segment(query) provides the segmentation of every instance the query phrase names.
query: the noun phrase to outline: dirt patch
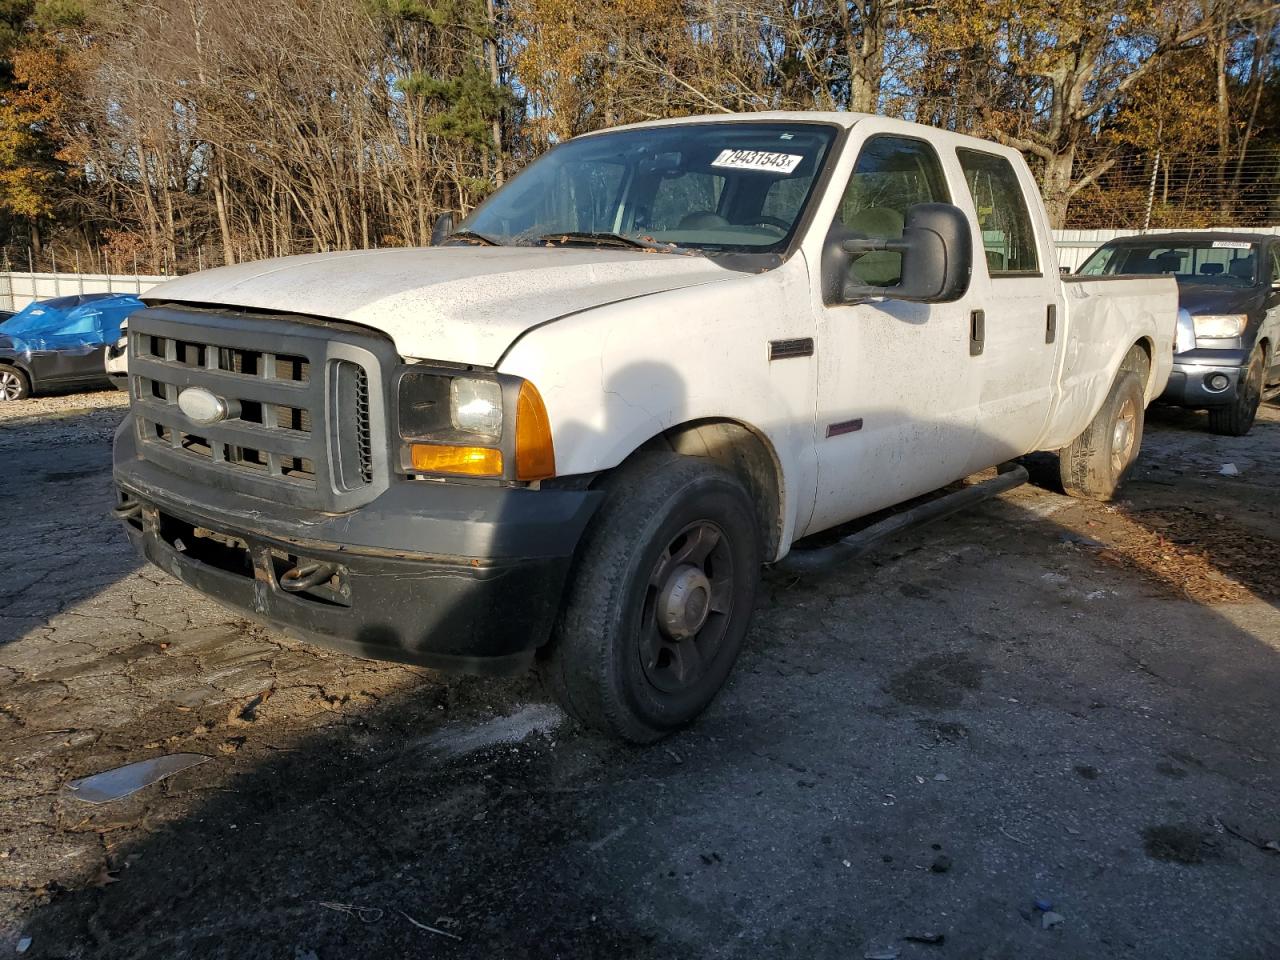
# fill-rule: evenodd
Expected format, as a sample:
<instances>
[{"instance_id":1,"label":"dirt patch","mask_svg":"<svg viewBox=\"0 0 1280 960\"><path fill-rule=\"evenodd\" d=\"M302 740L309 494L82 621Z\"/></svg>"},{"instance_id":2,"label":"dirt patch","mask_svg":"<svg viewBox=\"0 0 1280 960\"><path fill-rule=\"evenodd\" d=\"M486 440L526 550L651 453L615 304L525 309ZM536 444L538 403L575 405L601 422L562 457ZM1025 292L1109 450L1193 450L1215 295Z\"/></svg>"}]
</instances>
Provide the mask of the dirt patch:
<instances>
[{"instance_id":1,"label":"dirt patch","mask_svg":"<svg viewBox=\"0 0 1280 960\"><path fill-rule=\"evenodd\" d=\"M1134 571L1178 597L1204 604L1245 601L1251 597L1268 566L1277 577L1276 560L1267 560L1261 546L1272 542L1252 536L1237 526L1233 534L1220 533L1218 538L1227 541L1234 537L1236 545L1229 554L1216 549L1164 515L1176 512L1151 509L1126 514L1115 510L1104 520L1091 521L1087 539L1068 534L1062 538L1076 549L1088 550L1103 562ZM1254 571L1247 578L1240 576L1245 569ZM1234 565L1228 561L1233 557L1238 560Z\"/></svg>"},{"instance_id":2,"label":"dirt patch","mask_svg":"<svg viewBox=\"0 0 1280 960\"><path fill-rule=\"evenodd\" d=\"M893 676L885 690L899 702L908 705L935 708L953 708L961 705L965 691L981 688L982 670L978 662L963 654L935 654L922 659L907 670Z\"/></svg>"},{"instance_id":3,"label":"dirt patch","mask_svg":"<svg viewBox=\"0 0 1280 960\"><path fill-rule=\"evenodd\" d=\"M1274 541L1258 535L1222 513L1211 513L1188 507L1130 509L1129 516L1158 537L1167 552L1174 551L1190 575L1207 566L1220 578L1225 577L1264 599L1280 599L1280 557L1274 549ZM1195 599L1203 599L1190 592L1203 588L1192 576L1183 588Z\"/></svg>"},{"instance_id":4,"label":"dirt patch","mask_svg":"<svg viewBox=\"0 0 1280 960\"><path fill-rule=\"evenodd\" d=\"M1188 865L1197 865L1216 855L1211 833L1186 824L1162 824L1147 827L1143 832L1145 851L1152 859Z\"/></svg>"}]
</instances>

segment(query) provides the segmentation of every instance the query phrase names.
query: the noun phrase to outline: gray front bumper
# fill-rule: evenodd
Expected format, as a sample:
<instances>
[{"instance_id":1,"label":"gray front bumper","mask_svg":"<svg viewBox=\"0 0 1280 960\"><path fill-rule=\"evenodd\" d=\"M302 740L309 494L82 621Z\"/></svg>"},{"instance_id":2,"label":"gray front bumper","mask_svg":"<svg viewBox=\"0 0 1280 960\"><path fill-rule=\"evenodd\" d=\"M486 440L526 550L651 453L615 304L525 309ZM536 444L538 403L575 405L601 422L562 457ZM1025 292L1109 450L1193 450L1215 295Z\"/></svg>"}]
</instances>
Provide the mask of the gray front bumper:
<instances>
[{"instance_id":1,"label":"gray front bumper","mask_svg":"<svg viewBox=\"0 0 1280 960\"><path fill-rule=\"evenodd\" d=\"M122 508L133 507L120 517L135 548L150 561L196 589L251 618L321 644L361 656L483 674L514 674L528 668L536 648L548 640L576 545L602 494L586 490L548 490L431 482L395 482L375 500L345 514L328 514L220 490L138 458L132 419L128 417L116 436L114 474ZM336 585L299 592L284 589L282 571L306 563L330 565Z\"/></svg>"},{"instance_id":2,"label":"gray front bumper","mask_svg":"<svg viewBox=\"0 0 1280 960\"><path fill-rule=\"evenodd\" d=\"M1175 355L1172 371L1166 388L1160 398L1162 402L1193 408L1227 405L1235 401L1243 367L1247 360L1247 353L1243 350L1196 349ZM1214 390L1208 386L1209 379L1218 374L1225 376L1229 382L1224 389Z\"/></svg>"}]
</instances>

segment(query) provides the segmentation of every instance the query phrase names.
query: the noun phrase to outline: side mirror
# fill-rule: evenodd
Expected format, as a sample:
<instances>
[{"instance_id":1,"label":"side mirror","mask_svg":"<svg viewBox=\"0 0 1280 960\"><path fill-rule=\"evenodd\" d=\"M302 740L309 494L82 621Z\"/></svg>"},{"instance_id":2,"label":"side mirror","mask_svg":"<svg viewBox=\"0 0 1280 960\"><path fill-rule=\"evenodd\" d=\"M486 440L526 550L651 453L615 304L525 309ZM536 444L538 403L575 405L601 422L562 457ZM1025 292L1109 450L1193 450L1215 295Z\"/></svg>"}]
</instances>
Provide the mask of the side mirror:
<instances>
[{"instance_id":1,"label":"side mirror","mask_svg":"<svg viewBox=\"0 0 1280 960\"><path fill-rule=\"evenodd\" d=\"M430 246L437 246L441 244L453 233L455 224L453 215L450 213L446 213L437 218L433 225L430 238Z\"/></svg>"},{"instance_id":2,"label":"side mirror","mask_svg":"<svg viewBox=\"0 0 1280 960\"><path fill-rule=\"evenodd\" d=\"M909 207L901 239L867 238L856 237L837 241L844 267L836 300L846 303L877 297L927 303L955 301L965 294L969 284L973 259L971 225L962 210L950 204L924 203ZM898 253L901 257L901 275L897 285L877 286L863 283L857 275L857 257L870 252Z\"/></svg>"},{"instance_id":3,"label":"side mirror","mask_svg":"<svg viewBox=\"0 0 1280 960\"><path fill-rule=\"evenodd\" d=\"M1072 272L1070 267L1064 266L1060 266L1060 275L1065 276L1069 276Z\"/></svg>"}]
</instances>

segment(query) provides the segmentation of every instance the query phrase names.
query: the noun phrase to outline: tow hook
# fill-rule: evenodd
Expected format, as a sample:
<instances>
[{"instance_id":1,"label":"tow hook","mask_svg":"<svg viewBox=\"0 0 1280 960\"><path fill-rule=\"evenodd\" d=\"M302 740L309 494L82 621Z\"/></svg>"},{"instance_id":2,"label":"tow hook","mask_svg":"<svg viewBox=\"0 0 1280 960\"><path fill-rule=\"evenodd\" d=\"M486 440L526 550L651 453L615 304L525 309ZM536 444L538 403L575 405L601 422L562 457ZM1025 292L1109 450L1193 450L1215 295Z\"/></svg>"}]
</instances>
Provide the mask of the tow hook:
<instances>
[{"instance_id":1,"label":"tow hook","mask_svg":"<svg viewBox=\"0 0 1280 960\"><path fill-rule=\"evenodd\" d=\"M132 500L116 505L112 510L112 515L116 520L126 521L141 515L142 505L140 501Z\"/></svg>"},{"instance_id":2,"label":"tow hook","mask_svg":"<svg viewBox=\"0 0 1280 960\"><path fill-rule=\"evenodd\" d=\"M295 593L307 591L330 580L337 572L337 568L334 564L315 562L303 562L287 571L279 577L279 586L287 592Z\"/></svg>"}]
</instances>

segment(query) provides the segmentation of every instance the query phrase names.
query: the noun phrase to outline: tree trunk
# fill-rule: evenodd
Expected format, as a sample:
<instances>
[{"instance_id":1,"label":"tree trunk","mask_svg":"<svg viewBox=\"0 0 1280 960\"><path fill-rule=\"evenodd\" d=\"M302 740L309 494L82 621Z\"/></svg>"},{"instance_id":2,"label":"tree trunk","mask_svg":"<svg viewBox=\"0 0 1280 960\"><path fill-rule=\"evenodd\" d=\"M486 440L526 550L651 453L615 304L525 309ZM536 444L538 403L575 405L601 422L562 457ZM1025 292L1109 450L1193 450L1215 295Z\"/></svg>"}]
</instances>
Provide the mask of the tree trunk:
<instances>
[{"instance_id":1,"label":"tree trunk","mask_svg":"<svg viewBox=\"0 0 1280 960\"><path fill-rule=\"evenodd\" d=\"M1052 230L1065 228L1074 171L1075 144L1055 153L1045 161L1042 190L1045 205Z\"/></svg>"}]
</instances>

